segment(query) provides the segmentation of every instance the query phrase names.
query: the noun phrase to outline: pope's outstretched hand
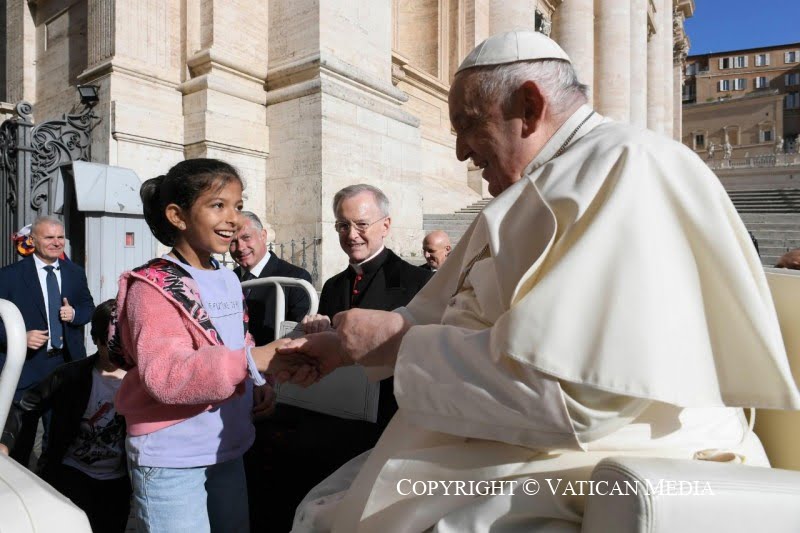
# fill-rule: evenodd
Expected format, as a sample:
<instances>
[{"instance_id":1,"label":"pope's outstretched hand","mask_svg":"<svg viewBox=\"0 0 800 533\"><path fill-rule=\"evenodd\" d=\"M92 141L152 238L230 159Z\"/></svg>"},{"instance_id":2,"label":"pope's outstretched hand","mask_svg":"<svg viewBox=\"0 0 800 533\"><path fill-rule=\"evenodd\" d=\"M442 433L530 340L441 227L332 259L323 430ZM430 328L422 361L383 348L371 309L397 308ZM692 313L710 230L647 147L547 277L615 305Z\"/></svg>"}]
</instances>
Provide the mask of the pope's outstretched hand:
<instances>
[{"instance_id":1,"label":"pope's outstretched hand","mask_svg":"<svg viewBox=\"0 0 800 533\"><path fill-rule=\"evenodd\" d=\"M303 354L318 361L320 374L324 376L341 366L347 366L356 363L366 366L393 366L403 337L411 326L400 313L359 309L351 309L334 316L333 323L336 330L313 334L292 341L278 348L277 353L282 355Z\"/></svg>"}]
</instances>

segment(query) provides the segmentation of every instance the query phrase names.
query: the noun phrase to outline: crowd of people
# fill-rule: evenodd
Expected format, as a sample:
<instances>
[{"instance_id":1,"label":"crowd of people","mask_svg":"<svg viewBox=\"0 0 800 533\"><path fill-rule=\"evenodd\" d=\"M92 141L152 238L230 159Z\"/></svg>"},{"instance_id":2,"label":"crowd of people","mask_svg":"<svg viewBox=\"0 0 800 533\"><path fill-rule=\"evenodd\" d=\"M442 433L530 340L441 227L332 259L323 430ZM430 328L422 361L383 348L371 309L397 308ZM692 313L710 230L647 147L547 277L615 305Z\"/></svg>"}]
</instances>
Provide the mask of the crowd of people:
<instances>
[{"instance_id":1,"label":"crowd of people","mask_svg":"<svg viewBox=\"0 0 800 533\"><path fill-rule=\"evenodd\" d=\"M697 459L736 456L753 465L769 465L763 449L744 418L741 407L800 408L800 395L789 373L776 316L756 251L716 177L689 149L662 136L608 120L592 110L565 52L542 34L520 31L490 37L469 54L457 71L448 97L458 159L474 161L494 197L454 248L444 231L429 232L422 244L425 266L411 265L385 245L392 227L391 202L379 188L361 183L342 188L333 198L334 227L349 266L324 282L316 315L303 289L285 289L285 319L301 323L301 338L275 338L275 288L266 284L242 290L241 282L278 276L312 280L308 272L268 252L269 231L256 214L243 210L243 181L234 166L212 159L189 159L141 185L145 219L156 238L171 250L120 276L118 296L95 307L82 269L64 257L64 226L57 218L41 217L31 227L33 254L0 270L0 296L19 306L26 324L28 353L0 450L28 465L39 419L43 420L42 454L35 466L42 477L85 511L95 532L124 531L131 509L139 532L347 531L506 528L528 531L580 529L583 500L509 494L472 498L403 494L394 489L399 478L449 480L537 479L543 475L583 481L603 456L631 454ZM275 383L311 386L340 368L356 365L379 385L375 417L356 421L276 402ZM86 358L82 328L88 323L98 352ZM228 251L239 266L223 269L214 256ZM778 266L798 269L800 252L792 251Z\"/></svg>"}]
</instances>

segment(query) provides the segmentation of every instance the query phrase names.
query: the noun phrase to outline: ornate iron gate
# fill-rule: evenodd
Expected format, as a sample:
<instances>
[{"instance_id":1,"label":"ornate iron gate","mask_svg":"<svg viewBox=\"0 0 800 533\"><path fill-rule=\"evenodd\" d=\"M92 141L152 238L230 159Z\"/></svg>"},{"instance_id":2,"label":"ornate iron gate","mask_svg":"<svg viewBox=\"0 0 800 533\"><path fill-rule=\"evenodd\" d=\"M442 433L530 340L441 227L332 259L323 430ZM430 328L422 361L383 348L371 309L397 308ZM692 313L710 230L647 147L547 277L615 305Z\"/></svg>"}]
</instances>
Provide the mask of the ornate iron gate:
<instances>
[{"instance_id":1,"label":"ornate iron gate","mask_svg":"<svg viewBox=\"0 0 800 533\"><path fill-rule=\"evenodd\" d=\"M39 216L51 213L55 180L59 167L67 163L78 160L91 161L91 132L94 115L92 107L87 104L79 114L64 114L61 119L46 121L34 126L31 103L23 101L15 106L15 116L0 124L0 198L4 199L6 207L0 217L0 267L9 264L16 259L10 235Z\"/></svg>"}]
</instances>

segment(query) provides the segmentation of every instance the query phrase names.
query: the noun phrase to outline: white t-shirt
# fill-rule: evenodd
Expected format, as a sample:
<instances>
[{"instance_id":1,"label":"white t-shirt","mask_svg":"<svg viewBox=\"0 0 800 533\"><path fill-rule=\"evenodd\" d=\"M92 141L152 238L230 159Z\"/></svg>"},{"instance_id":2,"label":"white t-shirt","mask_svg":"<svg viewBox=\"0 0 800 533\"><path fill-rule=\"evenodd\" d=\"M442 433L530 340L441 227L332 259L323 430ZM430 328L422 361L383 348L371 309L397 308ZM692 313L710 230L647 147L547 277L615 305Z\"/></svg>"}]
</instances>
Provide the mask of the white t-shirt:
<instances>
[{"instance_id":1,"label":"white t-shirt","mask_svg":"<svg viewBox=\"0 0 800 533\"><path fill-rule=\"evenodd\" d=\"M122 380L113 376L104 376L96 369L92 370L92 387L88 403L80 424L78 435L68 448L63 460L63 464L76 468L92 478L103 480L120 478L126 474L124 442L125 434L122 416L117 414L113 401Z\"/></svg>"}]
</instances>

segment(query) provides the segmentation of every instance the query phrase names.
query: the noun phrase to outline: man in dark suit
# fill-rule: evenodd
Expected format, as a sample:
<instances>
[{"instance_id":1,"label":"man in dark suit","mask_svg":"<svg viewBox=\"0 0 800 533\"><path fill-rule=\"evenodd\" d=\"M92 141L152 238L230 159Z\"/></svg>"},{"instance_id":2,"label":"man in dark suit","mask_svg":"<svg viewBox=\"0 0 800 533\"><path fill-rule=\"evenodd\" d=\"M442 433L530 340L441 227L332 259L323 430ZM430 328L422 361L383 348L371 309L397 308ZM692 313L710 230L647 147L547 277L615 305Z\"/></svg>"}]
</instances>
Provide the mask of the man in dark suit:
<instances>
[{"instance_id":1,"label":"man in dark suit","mask_svg":"<svg viewBox=\"0 0 800 533\"><path fill-rule=\"evenodd\" d=\"M61 260L65 243L64 225L55 217L44 216L37 219L32 225L31 234L34 246L34 254L0 269L0 298L11 301L18 307L24 320L27 333L27 355L15 394L15 401L19 399L26 390L37 384L57 367L66 362L86 357L83 328L90 320L95 307L88 286L84 270L69 260ZM34 435L21 436L13 456L24 465L32 449ZM4 326L0 325L0 368L4 365L7 340ZM45 437L49 418L45 416Z\"/></svg>"},{"instance_id":2,"label":"man in dark suit","mask_svg":"<svg viewBox=\"0 0 800 533\"><path fill-rule=\"evenodd\" d=\"M334 197L333 208L336 219L335 228L339 236L340 245L349 258L349 267L327 280L324 284L320 299L319 314L332 319L336 313L353 308L358 308L390 311L407 304L425 284L432 274L403 260L383 244L391 228L388 199L380 189L366 184L358 184L341 189ZM397 409L393 391L393 378L387 378L380 383L380 391L377 424L365 432L371 435L363 441L364 449L358 450L361 446L354 442L354 455L372 447Z\"/></svg>"},{"instance_id":3,"label":"man in dark suit","mask_svg":"<svg viewBox=\"0 0 800 533\"><path fill-rule=\"evenodd\" d=\"M281 526L275 526L273 514L264 510L265 503L280 497L281 478L275 477L274 470L280 468L285 458L271 453L273 434L280 431L280 426L264 416L273 412L269 409L261 413L254 412L256 432L256 442L244 457L247 478L251 531L281 531ZM305 270L281 259L268 250L268 233L259 218L252 212L242 211L243 224L232 240L230 248L231 256L239 265L234 271L242 281L272 277L289 277L302 279L311 282L311 275ZM272 284L245 290L249 319L248 328L258 346L265 345L275 339L275 315L276 289ZM310 307L309 296L301 288L285 287L285 320L300 322L308 312ZM274 394L268 384L254 390L256 405L262 404L261 395L270 394L274 399ZM276 407L275 417L282 415L285 406Z\"/></svg>"},{"instance_id":4,"label":"man in dark suit","mask_svg":"<svg viewBox=\"0 0 800 533\"><path fill-rule=\"evenodd\" d=\"M289 277L302 279L311 282L311 275L305 270L281 259L267 249L268 235L259 218L253 212L243 211L244 223L232 241L230 249L231 255L239 266L233 270L242 281L272 277ZM276 289L271 285L248 289L246 296L249 318L249 330L258 346L265 345L275 339L274 325ZM310 303L307 293L303 289L289 287L285 289L285 320L300 322L308 312Z\"/></svg>"},{"instance_id":5,"label":"man in dark suit","mask_svg":"<svg viewBox=\"0 0 800 533\"><path fill-rule=\"evenodd\" d=\"M260 475L279 480L259 502L263 514L270 517L270 526L277 531L288 531L291 527L295 509L307 492L346 461L372 447L397 409L391 377L380 382L377 422L344 419L288 405L279 405L270 421L271 435L264 437L265 467ZM349 267L326 281L320 297L319 314L313 317L314 327L329 327L330 320L338 312L353 308L391 310L406 305L426 283L432 274L403 260L383 244L392 226L388 200L380 189L363 184L343 188L334 197L333 208L340 245L349 258Z\"/></svg>"}]
</instances>

